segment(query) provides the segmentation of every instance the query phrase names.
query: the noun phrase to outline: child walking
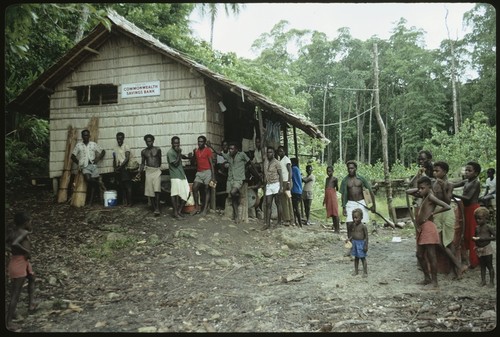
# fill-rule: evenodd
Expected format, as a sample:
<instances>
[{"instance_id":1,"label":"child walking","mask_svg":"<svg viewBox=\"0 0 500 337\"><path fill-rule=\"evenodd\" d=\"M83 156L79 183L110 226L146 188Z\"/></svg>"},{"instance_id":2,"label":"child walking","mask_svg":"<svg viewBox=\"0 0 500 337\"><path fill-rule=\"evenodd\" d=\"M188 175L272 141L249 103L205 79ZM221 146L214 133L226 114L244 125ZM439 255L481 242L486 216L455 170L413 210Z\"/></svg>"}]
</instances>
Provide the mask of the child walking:
<instances>
[{"instance_id":1,"label":"child walking","mask_svg":"<svg viewBox=\"0 0 500 337\"><path fill-rule=\"evenodd\" d=\"M489 288L494 286L494 274L495 276L493 265L493 250L490 243L496 239L496 231L488 225L490 213L486 207L479 207L474 212L474 214L477 224L475 235L472 239L475 243L477 256L479 257L479 262L481 270L481 286L486 286L486 269L488 269L490 278Z\"/></svg>"},{"instance_id":2,"label":"child walking","mask_svg":"<svg viewBox=\"0 0 500 337\"><path fill-rule=\"evenodd\" d=\"M36 304L34 300L34 294L35 278L30 261L31 253L31 243L29 237L32 230L32 220L27 212L20 212L15 214L14 220L16 227L13 232L8 235L6 239L7 247L10 247L11 256L8 266L9 276L11 280L11 294L10 303L7 311L6 320L6 325L9 330L15 331L21 328L11 322L15 315L17 305L20 295L22 287L27 278L28 282L29 312L36 310Z\"/></svg>"},{"instance_id":3,"label":"child walking","mask_svg":"<svg viewBox=\"0 0 500 337\"><path fill-rule=\"evenodd\" d=\"M362 222L363 212L360 208L355 208L352 212L353 225L350 237L345 240L346 243L350 241L352 243L351 254L354 258L354 273L351 275L355 276L359 274L359 261L361 260L363 268L363 277L365 278L368 276L367 271L367 263L366 259L368 248L368 233L366 225Z\"/></svg>"}]
</instances>

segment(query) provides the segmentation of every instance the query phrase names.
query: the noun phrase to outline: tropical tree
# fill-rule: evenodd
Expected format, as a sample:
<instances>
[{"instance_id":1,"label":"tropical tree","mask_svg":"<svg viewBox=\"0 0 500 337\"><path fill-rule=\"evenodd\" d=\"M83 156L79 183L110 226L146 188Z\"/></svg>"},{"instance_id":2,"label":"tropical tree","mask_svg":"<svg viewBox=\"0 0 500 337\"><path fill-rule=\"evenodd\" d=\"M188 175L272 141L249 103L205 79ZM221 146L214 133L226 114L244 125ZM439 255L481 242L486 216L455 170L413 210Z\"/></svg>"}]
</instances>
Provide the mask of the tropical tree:
<instances>
[{"instance_id":1,"label":"tropical tree","mask_svg":"<svg viewBox=\"0 0 500 337\"><path fill-rule=\"evenodd\" d=\"M496 20L496 9L493 5L486 3L477 3L472 10L464 14L464 22L471 28L471 32L465 36L463 42L470 56L470 67L477 72L478 77L467 82L462 90L462 102L464 117L471 117L476 111L483 111L491 124L496 124Z\"/></svg>"},{"instance_id":2,"label":"tropical tree","mask_svg":"<svg viewBox=\"0 0 500 337\"><path fill-rule=\"evenodd\" d=\"M213 42L215 21L219 13L219 9L220 5L223 5L226 15L228 16L232 13L238 15L241 10L245 5L238 3L200 3L196 5L200 8L202 16L208 14L210 18L210 46L213 47Z\"/></svg>"}]
</instances>

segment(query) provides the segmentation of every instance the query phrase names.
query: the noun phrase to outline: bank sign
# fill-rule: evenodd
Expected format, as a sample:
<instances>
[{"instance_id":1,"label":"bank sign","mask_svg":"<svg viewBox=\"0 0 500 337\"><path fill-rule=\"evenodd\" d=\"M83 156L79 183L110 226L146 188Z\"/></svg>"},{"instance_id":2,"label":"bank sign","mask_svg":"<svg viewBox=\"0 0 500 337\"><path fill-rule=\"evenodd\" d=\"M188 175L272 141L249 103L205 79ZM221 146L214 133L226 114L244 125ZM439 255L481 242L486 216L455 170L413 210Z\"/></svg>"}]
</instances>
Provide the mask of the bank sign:
<instances>
[{"instance_id":1,"label":"bank sign","mask_svg":"<svg viewBox=\"0 0 500 337\"><path fill-rule=\"evenodd\" d=\"M122 84L121 89L121 97L124 98L140 97L149 96L156 96L160 95L160 81L151 81L153 82L138 83L126 84Z\"/></svg>"}]
</instances>

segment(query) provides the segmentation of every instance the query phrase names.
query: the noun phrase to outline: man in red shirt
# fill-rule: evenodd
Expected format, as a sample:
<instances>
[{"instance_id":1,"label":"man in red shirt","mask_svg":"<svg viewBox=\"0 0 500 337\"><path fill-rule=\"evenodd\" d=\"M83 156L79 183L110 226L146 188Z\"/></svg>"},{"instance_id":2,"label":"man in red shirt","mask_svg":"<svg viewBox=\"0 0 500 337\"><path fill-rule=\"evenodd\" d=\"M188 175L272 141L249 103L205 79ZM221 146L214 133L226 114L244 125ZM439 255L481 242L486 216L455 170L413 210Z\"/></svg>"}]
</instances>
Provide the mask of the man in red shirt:
<instances>
[{"instance_id":1,"label":"man in red shirt","mask_svg":"<svg viewBox=\"0 0 500 337\"><path fill-rule=\"evenodd\" d=\"M198 148L194 150L194 157L197 170L192 187L193 196L195 203L196 214L206 215L207 214L210 197L210 187L209 185L210 181L215 181L214 168L212 158L213 152L206 144L207 140L205 136L199 136L197 140L198 144ZM204 198L201 198L200 188L203 183L204 187ZM199 206L201 199L203 202L202 207L200 212Z\"/></svg>"}]
</instances>

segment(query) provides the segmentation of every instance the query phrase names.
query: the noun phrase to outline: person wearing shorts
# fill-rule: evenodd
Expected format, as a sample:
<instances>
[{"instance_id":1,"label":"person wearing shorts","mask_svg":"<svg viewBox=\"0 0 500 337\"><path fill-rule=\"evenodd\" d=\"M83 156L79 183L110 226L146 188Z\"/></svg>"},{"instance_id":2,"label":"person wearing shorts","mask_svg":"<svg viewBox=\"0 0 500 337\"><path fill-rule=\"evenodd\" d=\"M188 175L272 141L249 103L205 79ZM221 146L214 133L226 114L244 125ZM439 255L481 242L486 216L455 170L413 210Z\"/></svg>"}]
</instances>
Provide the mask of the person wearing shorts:
<instances>
[{"instance_id":1,"label":"person wearing shorts","mask_svg":"<svg viewBox=\"0 0 500 337\"><path fill-rule=\"evenodd\" d=\"M265 200L266 204L265 221L266 222L262 230L271 229L272 202L274 200L277 206L278 220L278 225L281 224L282 218L281 202L278 197L283 189L283 179L280 162L275 157L275 149L269 146L266 151L266 158L264 162L264 173L266 186L265 189Z\"/></svg>"},{"instance_id":2,"label":"person wearing shorts","mask_svg":"<svg viewBox=\"0 0 500 337\"><path fill-rule=\"evenodd\" d=\"M197 140L198 142L198 147L193 152L197 170L193 184L192 190L195 203L195 211L193 215L199 214L206 215L208 211L208 207L210 200L210 182L215 180L214 167L212 159L213 153L210 147L207 146L207 140L205 136L199 136ZM204 185L204 198L201 197L201 193L200 191L201 185ZM203 202L200 209L201 199L204 201Z\"/></svg>"}]
</instances>

